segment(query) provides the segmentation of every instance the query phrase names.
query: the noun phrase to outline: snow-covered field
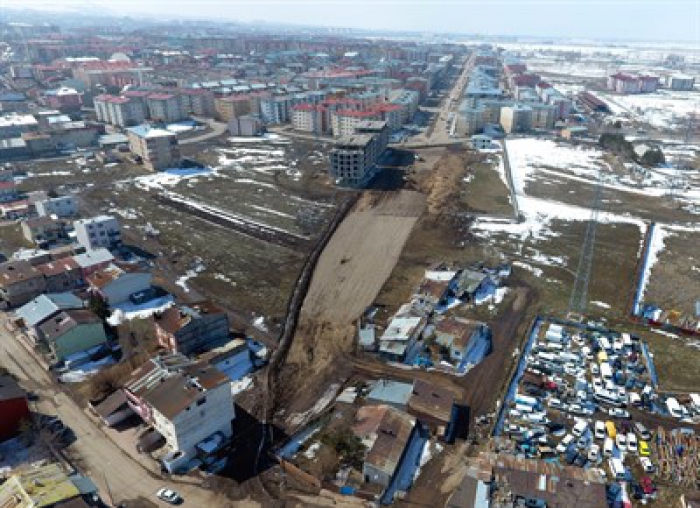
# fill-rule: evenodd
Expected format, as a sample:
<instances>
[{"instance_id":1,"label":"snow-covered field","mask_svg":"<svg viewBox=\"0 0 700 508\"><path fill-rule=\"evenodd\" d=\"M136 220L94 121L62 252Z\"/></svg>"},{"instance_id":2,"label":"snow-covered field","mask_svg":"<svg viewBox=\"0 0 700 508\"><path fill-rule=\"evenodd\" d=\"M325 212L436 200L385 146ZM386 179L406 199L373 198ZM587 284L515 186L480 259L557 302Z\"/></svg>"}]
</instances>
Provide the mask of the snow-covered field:
<instances>
[{"instance_id":1,"label":"snow-covered field","mask_svg":"<svg viewBox=\"0 0 700 508\"><path fill-rule=\"evenodd\" d=\"M675 130L687 127L688 117L694 113L700 113L700 94L696 92L679 92L662 90L652 94L638 94L622 95L598 92L595 94L607 103L614 115L644 123L658 129Z\"/></svg>"}]
</instances>

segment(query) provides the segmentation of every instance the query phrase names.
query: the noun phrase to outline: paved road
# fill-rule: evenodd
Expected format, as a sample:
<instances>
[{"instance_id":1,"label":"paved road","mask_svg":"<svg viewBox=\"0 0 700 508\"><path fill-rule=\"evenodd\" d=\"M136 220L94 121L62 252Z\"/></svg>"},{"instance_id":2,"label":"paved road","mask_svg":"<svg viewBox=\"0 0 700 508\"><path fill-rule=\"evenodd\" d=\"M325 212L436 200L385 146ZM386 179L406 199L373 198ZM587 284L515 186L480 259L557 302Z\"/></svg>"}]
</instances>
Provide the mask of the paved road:
<instances>
[{"instance_id":1,"label":"paved road","mask_svg":"<svg viewBox=\"0 0 700 508\"><path fill-rule=\"evenodd\" d=\"M39 394L38 409L43 414L57 414L75 433L77 441L68 448L69 455L78 455L82 473L89 475L98 487L104 501L110 503L110 491L115 504L125 500L143 498L153 501L155 506L168 506L155 498L154 493L163 486L175 488L185 499L184 506L200 507L207 506L221 506L220 502L216 503L214 494L196 486L179 484L174 485L161 479L130 457L105 435L74 401L55 387L47 373L5 327L5 319L0 317L0 363L18 378L25 387Z\"/></svg>"},{"instance_id":2,"label":"paved road","mask_svg":"<svg viewBox=\"0 0 700 508\"><path fill-rule=\"evenodd\" d=\"M221 136L227 131L227 124L213 119L198 118L196 119L207 124L211 131L201 135L183 139L179 141L180 146L204 141Z\"/></svg>"}]
</instances>

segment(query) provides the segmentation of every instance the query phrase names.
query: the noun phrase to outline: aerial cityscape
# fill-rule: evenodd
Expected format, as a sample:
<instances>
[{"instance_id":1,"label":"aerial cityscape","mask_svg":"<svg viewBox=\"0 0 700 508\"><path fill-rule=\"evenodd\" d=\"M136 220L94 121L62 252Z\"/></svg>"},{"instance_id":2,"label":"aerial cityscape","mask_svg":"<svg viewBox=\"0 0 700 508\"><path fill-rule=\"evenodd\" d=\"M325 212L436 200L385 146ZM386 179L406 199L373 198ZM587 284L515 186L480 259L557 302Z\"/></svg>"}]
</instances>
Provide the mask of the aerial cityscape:
<instances>
[{"instance_id":1,"label":"aerial cityscape","mask_svg":"<svg viewBox=\"0 0 700 508\"><path fill-rule=\"evenodd\" d=\"M549 508L700 508L700 6L699 2L471 1L186 1L5 0L0 7L0 508L314 507Z\"/></svg>"}]
</instances>

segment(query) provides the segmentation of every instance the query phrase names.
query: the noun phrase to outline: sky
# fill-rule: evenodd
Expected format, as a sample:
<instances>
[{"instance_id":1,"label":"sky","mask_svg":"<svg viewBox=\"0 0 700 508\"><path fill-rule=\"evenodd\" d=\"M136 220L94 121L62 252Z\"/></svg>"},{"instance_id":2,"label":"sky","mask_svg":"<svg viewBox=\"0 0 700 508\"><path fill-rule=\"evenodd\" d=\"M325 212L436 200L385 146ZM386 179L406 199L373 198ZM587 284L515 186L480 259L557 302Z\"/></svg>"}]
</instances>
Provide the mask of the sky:
<instances>
[{"instance_id":1,"label":"sky","mask_svg":"<svg viewBox=\"0 0 700 508\"><path fill-rule=\"evenodd\" d=\"M87 0L0 0L0 6L33 8L49 10L77 10L93 14L106 13L136 15L152 17L173 17L243 21L254 21L357 28L419 31L432 33L453 32L492 35L514 35L600 39L663 40L697 41L700 52L700 0L408 0Z\"/></svg>"}]
</instances>

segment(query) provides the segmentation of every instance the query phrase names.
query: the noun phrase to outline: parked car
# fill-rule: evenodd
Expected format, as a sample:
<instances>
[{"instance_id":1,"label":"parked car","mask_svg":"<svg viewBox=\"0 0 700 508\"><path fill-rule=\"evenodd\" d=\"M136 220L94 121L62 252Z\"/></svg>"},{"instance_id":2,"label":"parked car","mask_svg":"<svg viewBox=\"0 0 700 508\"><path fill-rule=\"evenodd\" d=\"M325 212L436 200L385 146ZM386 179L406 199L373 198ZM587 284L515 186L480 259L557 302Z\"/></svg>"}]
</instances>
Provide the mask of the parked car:
<instances>
[{"instance_id":1,"label":"parked car","mask_svg":"<svg viewBox=\"0 0 700 508\"><path fill-rule=\"evenodd\" d=\"M631 485L632 493L632 497L637 500L645 499L644 498L645 496L642 487L638 483L634 482Z\"/></svg>"},{"instance_id":2,"label":"parked car","mask_svg":"<svg viewBox=\"0 0 700 508\"><path fill-rule=\"evenodd\" d=\"M574 447L570 447L566 452L565 456L565 460L569 465L573 464L578 456L578 453Z\"/></svg>"},{"instance_id":3,"label":"parked car","mask_svg":"<svg viewBox=\"0 0 700 508\"><path fill-rule=\"evenodd\" d=\"M165 488L161 488L156 494L158 498L170 504L177 505L183 502L183 500L179 494L173 490Z\"/></svg>"},{"instance_id":4,"label":"parked car","mask_svg":"<svg viewBox=\"0 0 700 508\"><path fill-rule=\"evenodd\" d=\"M649 457L650 455L650 449L648 443L644 440L640 440L639 443L639 455L642 457Z\"/></svg>"},{"instance_id":5,"label":"parked car","mask_svg":"<svg viewBox=\"0 0 700 508\"><path fill-rule=\"evenodd\" d=\"M608 414L613 417L624 419L629 419L630 417L630 413L626 410L619 408L609 408L608 410Z\"/></svg>"},{"instance_id":6,"label":"parked car","mask_svg":"<svg viewBox=\"0 0 700 508\"><path fill-rule=\"evenodd\" d=\"M555 450L559 453L563 453L567 451L569 447L572 443L574 439L574 438L571 434L567 434L557 446Z\"/></svg>"},{"instance_id":7,"label":"parked car","mask_svg":"<svg viewBox=\"0 0 700 508\"><path fill-rule=\"evenodd\" d=\"M650 495L654 494L657 490L650 477L646 476L645 476L640 479L640 484L643 490L646 495Z\"/></svg>"},{"instance_id":8,"label":"parked car","mask_svg":"<svg viewBox=\"0 0 700 508\"><path fill-rule=\"evenodd\" d=\"M582 420L575 424L572 430L572 434L576 437L580 437L585 434L588 429L588 424L586 421Z\"/></svg>"},{"instance_id":9,"label":"parked car","mask_svg":"<svg viewBox=\"0 0 700 508\"><path fill-rule=\"evenodd\" d=\"M606 457L611 457L613 453L614 449L614 442L612 438L608 437L607 437L604 442L603 449L603 455Z\"/></svg>"},{"instance_id":10,"label":"parked car","mask_svg":"<svg viewBox=\"0 0 700 508\"><path fill-rule=\"evenodd\" d=\"M595 424L594 431L594 435L596 439L604 439L606 436L606 430L604 422L600 421L596 421Z\"/></svg>"},{"instance_id":11,"label":"parked car","mask_svg":"<svg viewBox=\"0 0 700 508\"><path fill-rule=\"evenodd\" d=\"M648 457L640 457L640 462L642 467L645 472L650 474L655 472L655 467L652 462Z\"/></svg>"},{"instance_id":12,"label":"parked car","mask_svg":"<svg viewBox=\"0 0 700 508\"><path fill-rule=\"evenodd\" d=\"M575 465L581 467L581 468L585 467L588 462L588 460L585 454L581 453L576 458L574 462Z\"/></svg>"},{"instance_id":13,"label":"parked car","mask_svg":"<svg viewBox=\"0 0 700 508\"><path fill-rule=\"evenodd\" d=\"M626 435L622 433L618 433L615 440L617 448L621 451L623 451L623 452L627 450L627 440Z\"/></svg>"},{"instance_id":14,"label":"parked car","mask_svg":"<svg viewBox=\"0 0 700 508\"><path fill-rule=\"evenodd\" d=\"M645 427L643 423L639 422L635 422L634 425L634 429L639 436L642 440L647 441L651 440L651 434L647 428Z\"/></svg>"},{"instance_id":15,"label":"parked car","mask_svg":"<svg viewBox=\"0 0 700 508\"><path fill-rule=\"evenodd\" d=\"M600 447L596 444L592 444L589 450L588 455L588 460L592 462L597 462L597 461L600 457Z\"/></svg>"},{"instance_id":16,"label":"parked car","mask_svg":"<svg viewBox=\"0 0 700 508\"><path fill-rule=\"evenodd\" d=\"M626 435L627 439L627 448L629 452L634 453L638 453L638 446L637 439L635 434L630 432Z\"/></svg>"}]
</instances>

